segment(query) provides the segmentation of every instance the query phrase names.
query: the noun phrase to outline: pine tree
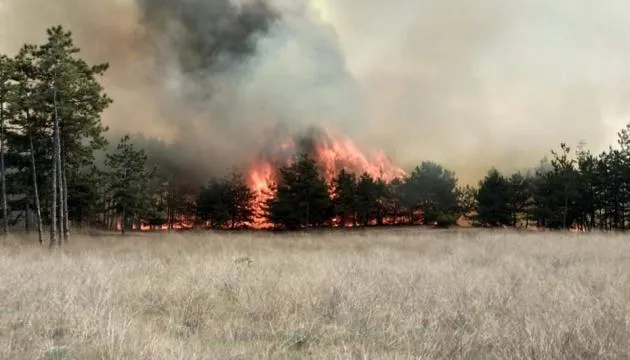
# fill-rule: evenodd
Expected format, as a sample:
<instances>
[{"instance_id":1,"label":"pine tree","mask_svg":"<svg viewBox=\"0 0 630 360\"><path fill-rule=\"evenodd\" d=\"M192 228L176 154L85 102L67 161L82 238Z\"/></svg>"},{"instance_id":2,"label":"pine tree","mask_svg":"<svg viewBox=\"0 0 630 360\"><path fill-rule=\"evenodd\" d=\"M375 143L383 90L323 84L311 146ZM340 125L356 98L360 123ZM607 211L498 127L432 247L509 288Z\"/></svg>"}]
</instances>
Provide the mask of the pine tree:
<instances>
[{"instance_id":1,"label":"pine tree","mask_svg":"<svg viewBox=\"0 0 630 360\"><path fill-rule=\"evenodd\" d=\"M580 202L578 204L580 216L579 221L581 227L586 230L592 230L597 225L598 219L597 213L602 206L600 189L601 185L598 181L597 165L598 159L581 145L577 153L577 168L580 174L579 181Z\"/></svg>"},{"instance_id":2,"label":"pine tree","mask_svg":"<svg viewBox=\"0 0 630 360\"><path fill-rule=\"evenodd\" d=\"M438 164L430 162L424 162L412 172L412 174L406 179L404 187L405 201L412 217L415 211L420 210L424 213L424 219L425 223L436 223L442 226L447 226L455 223L459 215L459 211L457 197L457 180L454 173L444 168Z\"/></svg>"},{"instance_id":3,"label":"pine tree","mask_svg":"<svg viewBox=\"0 0 630 360\"><path fill-rule=\"evenodd\" d=\"M555 229L569 228L575 224L580 217L580 209L579 174L576 168L576 160L572 158L570 148L563 142L559 151L552 151L553 158L545 169L539 167L536 178L532 181L533 197L533 205L531 211L531 215L540 227Z\"/></svg>"},{"instance_id":4,"label":"pine tree","mask_svg":"<svg viewBox=\"0 0 630 360\"><path fill-rule=\"evenodd\" d=\"M388 214L392 217L392 225L398 225L401 217L405 215L406 211L405 207L404 194L404 183L402 179L396 178L387 184L387 204L386 206ZM409 223L414 223L413 219L409 219Z\"/></svg>"},{"instance_id":5,"label":"pine tree","mask_svg":"<svg viewBox=\"0 0 630 360\"><path fill-rule=\"evenodd\" d=\"M53 90L53 106L54 110L53 121L53 158L52 183L53 193L51 214L53 214L51 220L51 244L54 243L57 227L61 233L64 225L63 214L63 190L61 178L62 169L61 168L61 144L59 110L57 93L58 94L59 63L57 63L53 71L54 74L52 82ZM59 225L56 224L56 217L59 216ZM58 241L60 245L62 240L60 235Z\"/></svg>"},{"instance_id":6,"label":"pine tree","mask_svg":"<svg viewBox=\"0 0 630 360\"><path fill-rule=\"evenodd\" d=\"M478 206L477 199L478 190L473 187L469 185L457 188L457 199L460 215L464 217L469 219L473 217L473 213L476 211Z\"/></svg>"},{"instance_id":7,"label":"pine tree","mask_svg":"<svg viewBox=\"0 0 630 360\"><path fill-rule=\"evenodd\" d=\"M17 131L11 132L11 136L7 138L9 149L14 155L17 160L22 154L29 153L25 162L31 165L25 166L25 171L30 174L32 189L31 193L35 207L36 220L39 242L43 245L43 227L42 210L40 200L40 180L46 178L39 171L47 162L47 156L50 152L48 145L43 142L49 138L48 127L48 120L49 114L44 105L45 101L41 91L41 82L35 56L36 46L32 45L25 45L19 52L14 61L15 69L15 84L10 102L12 109L12 124L17 127Z\"/></svg>"},{"instance_id":8,"label":"pine tree","mask_svg":"<svg viewBox=\"0 0 630 360\"><path fill-rule=\"evenodd\" d=\"M278 227L288 230L295 230L312 227L318 227L330 222L333 216L333 209L329 194L328 187L321 174L314 160L305 153L300 153L292 165L282 167L279 172L280 176L275 191L275 196L267 202L265 206L268 220Z\"/></svg>"},{"instance_id":9,"label":"pine tree","mask_svg":"<svg viewBox=\"0 0 630 360\"><path fill-rule=\"evenodd\" d=\"M204 225L209 225L213 229L222 229L226 227L231 218L229 210L230 195L231 189L230 182L223 179L212 179L208 185L202 188L196 201L197 209L197 215Z\"/></svg>"},{"instance_id":10,"label":"pine tree","mask_svg":"<svg viewBox=\"0 0 630 360\"><path fill-rule=\"evenodd\" d=\"M358 179L357 190L357 215L360 225L367 226L377 217L378 187L375 180L367 173L363 173Z\"/></svg>"},{"instance_id":11,"label":"pine tree","mask_svg":"<svg viewBox=\"0 0 630 360\"><path fill-rule=\"evenodd\" d=\"M509 195L508 202L509 212L511 220L509 225L516 227L519 226L519 217L522 215L526 215L528 207L531 201L530 185L527 178L520 172L518 172L511 175L509 179L507 179L509 187Z\"/></svg>"},{"instance_id":12,"label":"pine tree","mask_svg":"<svg viewBox=\"0 0 630 360\"><path fill-rule=\"evenodd\" d=\"M332 199L334 208L335 216L339 217L339 223L342 228L347 225L349 220L351 220L351 224L356 226L357 222L357 180L355 174L348 172L344 169L342 169L333 180L333 194Z\"/></svg>"},{"instance_id":13,"label":"pine tree","mask_svg":"<svg viewBox=\"0 0 630 360\"><path fill-rule=\"evenodd\" d=\"M578 174L575 168L576 161L570 157L571 149L564 142L561 146L561 152L557 152L553 151L554 159L551 161L554 168L554 175L561 198L562 228L567 229L573 225L577 216L576 209L576 205L579 200L578 185Z\"/></svg>"},{"instance_id":14,"label":"pine tree","mask_svg":"<svg viewBox=\"0 0 630 360\"><path fill-rule=\"evenodd\" d=\"M0 54L0 176L1 188L2 221L2 232L6 235L9 231L9 225L7 197L5 158L6 144L5 138L7 119L8 121L6 104L9 102L9 92L12 86L11 82L14 80L15 76L13 61L6 56Z\"/></svg>"},{"instance_id":15,"label":"pine tree","mask_svg":"<svg viewBox=\"0 0 630 360\"><path fill-rule=\"evenodd\" d=\"M155 171L147 168L147 156L144 151L135 149L134 145L130 143L130 138L127 134L120 141L115 152L107 155L105 163L108 169L110 178L108 191L111 195L112 203L112 208L120 220L121 233L124 235L131 224L129 220L137 220L141 214L147 198L151 194L148 194L149 182Z\"/></svg>"},{"instance_id":16,"label":"pine tree","mask_svg":"<svg viewBox=\"0 0 630 360\"><path fill-rule=\"evenodd\" d=\"M476 221L484 225L497 226L504 226L511 225L512 221L510 202L511 192L509 181L496 169L491 169L483 180L479 184L479 189L476 198L478 206L477 209Z\"/></svg>"},{"instance_id":17,"label":"pine tree","mask_svg":"<svg viewBox=\"0 0 630 360\"><path fill-rule=\"evenodd\" d=\"M390 195L388 191L389 190L387 184L384 180L379 178L374 183L375 188L374 188L376 199L374 212L375 212L376 225L383 226L388 216L388 210L390 199Z\"/></svg>"},{"instance_id":18,"label":"pine tree","mask_svg":"<svg viewBox=\"0 0 630 360\"><path fill-rule=\"evenodd\" d=\"M55 200L51 206L51 219L59 215L60 231L66 242L69 236L68 191L68 171L74 175L84 167L91 165L94 151L105 147L106 141L102 135L107 129L101 123L100 115L112 101L103 93L103 89L96 77L103 74L109 66L106 64L90 66L83 60L74 56L81 51L74 45L71 32L67 32L60 25L47 29L48 41L33 50L36 63L39 83L41 105L52 115L52 123L53 153L51 177L53 185L52 196ZM51 225L51 229L57 225Z\"/></svg>"},{"instance_id":19,"label":"pine tree","mask_svg":"<svg viewBox=\"0 0 630 360\"><path fill-rule=\"evenodd\" d=\"M245 182L243 175L237 172L233 172L229 187L229 206L228 211L232 229L234 229L240 226L248 226L253 223L255 214L253 207L255 198L255 194Z\"/></svg>"}]
</instances>

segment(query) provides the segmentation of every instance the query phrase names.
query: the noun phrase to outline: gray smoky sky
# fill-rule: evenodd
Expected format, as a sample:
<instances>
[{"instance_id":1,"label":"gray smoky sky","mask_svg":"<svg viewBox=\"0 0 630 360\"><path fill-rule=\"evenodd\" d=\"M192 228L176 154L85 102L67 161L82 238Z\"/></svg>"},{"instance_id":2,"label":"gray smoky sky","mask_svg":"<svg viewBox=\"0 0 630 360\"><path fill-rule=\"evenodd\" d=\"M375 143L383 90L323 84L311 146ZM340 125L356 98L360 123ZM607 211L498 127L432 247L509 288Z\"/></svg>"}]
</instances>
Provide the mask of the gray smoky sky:
<instances>
[{"instance_id":1,"label":"gray smoky sky","mask_svg":"<svg viewBox=\"0 0 630 360\"><path fill-rule=\"evenodd\" d=\"M524 0L507 2L499 0L359 0L114 0L104 1L66 0L0 0L0 52L13 53L25 42L42 42L47 27L60 23L73 32L85 58L94 62L107 61L112 65L103 83L115 102L103 118L114 133L138 132L176 144L176 157L199 169L227 168L238 161L252 158L277 127L296 131L314 125L330 126L341 131L365 146L385 149L398 164L408 169L424 160L435 160L456 171L463 182L477 181L491 165L508 172L532 166L562 141L575 145L582 139L596 152L614 143L616 131L630 119L630 4L621 0Z\"/></svg>"}]
</instances>

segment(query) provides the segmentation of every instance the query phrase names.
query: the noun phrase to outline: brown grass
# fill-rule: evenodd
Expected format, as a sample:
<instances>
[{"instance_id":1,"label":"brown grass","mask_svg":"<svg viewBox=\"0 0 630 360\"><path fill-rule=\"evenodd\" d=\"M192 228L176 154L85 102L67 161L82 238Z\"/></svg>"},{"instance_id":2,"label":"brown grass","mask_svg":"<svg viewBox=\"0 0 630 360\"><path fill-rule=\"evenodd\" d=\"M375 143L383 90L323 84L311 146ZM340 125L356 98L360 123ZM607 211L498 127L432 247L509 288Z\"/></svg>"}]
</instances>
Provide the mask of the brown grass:
<instances>
[{"instance_id":1,"label":"brown grass","mask_svg":"<svg viewBox=\"0 0 630 360\"><path fill-rule=\"evenodd\" d=\"M621 236L568 234L518 234L495 232L398 230L308 235L276 236L259 234L223 235L174 235L143 237L74 237L72 245L52 251L31 244L31 239L7 239L0 244L0 359L377 359L621 359L630 355L630 242Z\"/></svg>"}]
</instances>

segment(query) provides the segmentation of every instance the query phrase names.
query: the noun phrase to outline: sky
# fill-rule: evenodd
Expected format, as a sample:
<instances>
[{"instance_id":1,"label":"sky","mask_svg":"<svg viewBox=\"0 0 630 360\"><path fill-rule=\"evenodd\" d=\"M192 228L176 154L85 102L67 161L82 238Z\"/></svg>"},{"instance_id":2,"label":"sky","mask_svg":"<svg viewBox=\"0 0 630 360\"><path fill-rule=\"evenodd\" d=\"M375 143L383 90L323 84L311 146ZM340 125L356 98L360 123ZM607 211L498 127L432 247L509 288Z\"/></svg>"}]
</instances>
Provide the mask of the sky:
<instances>
[{"instance_id":1,"label":"sky","mask_svg":"<svg viewBox=\"0 0 630 360\"><path fill-rule=\"evenodd\" d=\"M184 77L177 67L158 68L154 46L150 50L139 34L152 30L142 23L141 0L113 0L105 3L74 0L0 0L0 52L13 53L24 41L42 41L45 28L60 23L72 30L86 57L92 61L109 61L112 67L104 82L114 103L103 118L114 131L132 131L196 145L196 151L220 153L236 145L243 149L260 133L261 125L281 121L300 127L319 123L338 128L363 145L385 149L395 161L408 169L426 159L439 162L456 171L463 181L477 181L491 165L508 172L534 166L562 141L574 146L582 140L596 152L615 143L616 132L630 120L630 2L618 0L517 0L508 2L499 0L389 0L269 0L282 16L270 31L256 37L257 52L239 65L201 81ZM198 88L213 88L215 96L200 101Z\"/></svg>"}]
</instances>

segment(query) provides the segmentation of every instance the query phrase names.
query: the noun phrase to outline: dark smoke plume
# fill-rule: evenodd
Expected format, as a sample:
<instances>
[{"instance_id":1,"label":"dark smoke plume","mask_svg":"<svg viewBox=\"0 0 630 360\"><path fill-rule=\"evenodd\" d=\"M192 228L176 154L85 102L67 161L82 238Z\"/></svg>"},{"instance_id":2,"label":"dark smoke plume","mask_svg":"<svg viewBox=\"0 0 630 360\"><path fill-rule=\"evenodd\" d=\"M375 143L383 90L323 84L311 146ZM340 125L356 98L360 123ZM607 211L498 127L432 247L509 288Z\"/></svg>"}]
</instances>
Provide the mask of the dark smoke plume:
<instances>
[{"instance_id":1,"label":"dark smoke plume","mask_svg":"<svg viewBox=\"0 0 630 360\"><path fill-rule=\"evenodd\" d=\"M228 0L183 0L137 0L141 13L141 22L146 26L148 36L155 46L160 60L167 58L174 52L181 66L182 71L191 76L206 76L208 72L213 73L224 71L229 67L254 54L258 38L265 35L279 15L265 2L258 0L238 6L233 4Z\"/></svg>"}]
</instances>

